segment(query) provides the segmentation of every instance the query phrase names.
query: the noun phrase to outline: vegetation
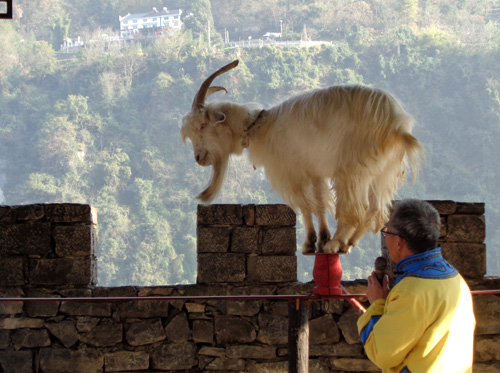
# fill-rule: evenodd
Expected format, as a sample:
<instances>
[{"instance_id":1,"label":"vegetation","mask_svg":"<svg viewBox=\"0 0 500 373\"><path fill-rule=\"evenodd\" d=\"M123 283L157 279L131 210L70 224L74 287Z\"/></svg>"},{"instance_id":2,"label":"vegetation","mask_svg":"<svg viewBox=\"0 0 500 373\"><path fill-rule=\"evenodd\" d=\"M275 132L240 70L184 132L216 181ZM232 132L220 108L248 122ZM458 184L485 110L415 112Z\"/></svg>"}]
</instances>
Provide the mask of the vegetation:
<instances>
[{"instance_id":1,"label":"vegetation","mask_svg":"<svg viewBox=\"0 0 500 373\"><path fill-rule=\"evenodd\" d=\"M169 1L169 9L183 8L184 29L176 34L120 48L104 49L98 38L118 32L118 15L144 11L160 4L154 1L119 0L95 1L42 0L36 2L21 0L14 2L15 20L0 20L0 203L13 204L61 202L90 203L98 208L99 228L99 285L106 285L195 283L196 273L196 196L208 182L210 170L196 166L190 147L182 144L179 133L180 119L190 108L192 99L203 78L230 60L239 58L240 66L222 78L232 101L271 104L300 91L336 84L357 83L376 86L393 92L416 118L415 134L425 145L427 160L416 184L403 185L398 196L487 203L488 275L500 275L500 198L496 188L500 185L498 162L500 155L500 80L497 67L500 54L496 1L486 0L368 0L364 1L278 0L240 2L225 0ZM244 157L234 158L223 191L214 203L281 203L280 197L273 193L261 170L255 171ZM307 48L226 48L220 35L230 29L230 38L256 38L268 31L276 32L283 26L283 36L328 40L334 44ZM368 235L361 245L343 258L344 278L363 278L370 272L380 244L378 236ZM66 36L83 38L87 47L72 55L57 51L58 40ZM299 254L300 280L311 279L312 261ZM299 217L298 243L304 240ZM213 30L209 46L205 24Z\"/></svg>"}]
</instances>

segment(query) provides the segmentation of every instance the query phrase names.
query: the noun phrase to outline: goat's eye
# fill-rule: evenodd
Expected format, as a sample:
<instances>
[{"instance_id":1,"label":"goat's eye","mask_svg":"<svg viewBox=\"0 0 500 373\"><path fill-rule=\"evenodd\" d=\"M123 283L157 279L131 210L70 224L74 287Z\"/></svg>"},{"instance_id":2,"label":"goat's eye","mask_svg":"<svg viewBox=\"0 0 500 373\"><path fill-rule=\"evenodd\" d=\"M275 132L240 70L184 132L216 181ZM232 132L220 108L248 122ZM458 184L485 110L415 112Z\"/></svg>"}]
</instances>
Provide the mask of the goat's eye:
<instances>
[{"instance_id":1,"label":"goat's eye","mask_svg":"<svg viewBox=\"0 0 500 373\"><path fill-rule=\"evenodd\" d=\"M200 127L200 130L202 130L206 127L207 123L202 123Z\"/></svg>"}]
</instances>

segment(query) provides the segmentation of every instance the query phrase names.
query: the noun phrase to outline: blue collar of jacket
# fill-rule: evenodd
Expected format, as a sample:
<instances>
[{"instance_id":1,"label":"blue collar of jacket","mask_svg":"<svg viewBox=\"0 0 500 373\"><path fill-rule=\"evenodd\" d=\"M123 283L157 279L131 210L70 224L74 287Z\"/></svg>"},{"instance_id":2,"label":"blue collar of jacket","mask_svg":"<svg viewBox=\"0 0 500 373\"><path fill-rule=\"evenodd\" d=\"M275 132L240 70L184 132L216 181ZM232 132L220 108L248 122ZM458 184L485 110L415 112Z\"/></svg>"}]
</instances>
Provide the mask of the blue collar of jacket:
<instances>
[{"instance_id":1,"label":"blue collar of jacket","mask_svg":"<svg viewBox=\"0 0 500 373\"><path fill-rule=\"evenodd\" d=\"M458 273L456 269L445 260L442 256L440 246L438 248L404 258L396 264L396 284L406 277L413 277L433 279L442 279L454 277Z\"/></svg>"}]
</instances>

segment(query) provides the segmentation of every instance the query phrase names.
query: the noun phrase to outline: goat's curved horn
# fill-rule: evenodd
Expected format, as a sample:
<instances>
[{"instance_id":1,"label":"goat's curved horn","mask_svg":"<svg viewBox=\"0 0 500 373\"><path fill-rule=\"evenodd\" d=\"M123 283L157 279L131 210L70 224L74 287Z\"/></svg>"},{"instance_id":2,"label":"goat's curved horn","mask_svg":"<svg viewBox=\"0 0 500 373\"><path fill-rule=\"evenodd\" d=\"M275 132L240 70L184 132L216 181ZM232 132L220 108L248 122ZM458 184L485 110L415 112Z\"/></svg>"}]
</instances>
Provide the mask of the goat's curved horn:
<instances>
[{"instance_id":1,"label":"goat's curved horn","mask_svg":"<svg viewBox=\"0 0 500 373\"><path fill-rule=\"evenodd\" d=\"M226 89L224 87L220 86L212 86L207 89L207 92L205 96L205 100L212 94L218 91L226 91L224 92L228 93Z\"/></svg>"},{"instance_id":2,"label":"goat's curved horn","mask_svg":"<svg viewBox=\"0 0 500 373\"><path fill-rule=\"evenodd\" d=\"M207 94L209 95L214 92L222 89L226 90L222 87L213 87L213 90L209 90L210 85L215 78L220 75L234 68L238 65L239 61L235 60L221 68L208 77L203 83L200 88L194 99L192 107L194 109L199 109L203 108Z\"/></svg>"}]
</instances>

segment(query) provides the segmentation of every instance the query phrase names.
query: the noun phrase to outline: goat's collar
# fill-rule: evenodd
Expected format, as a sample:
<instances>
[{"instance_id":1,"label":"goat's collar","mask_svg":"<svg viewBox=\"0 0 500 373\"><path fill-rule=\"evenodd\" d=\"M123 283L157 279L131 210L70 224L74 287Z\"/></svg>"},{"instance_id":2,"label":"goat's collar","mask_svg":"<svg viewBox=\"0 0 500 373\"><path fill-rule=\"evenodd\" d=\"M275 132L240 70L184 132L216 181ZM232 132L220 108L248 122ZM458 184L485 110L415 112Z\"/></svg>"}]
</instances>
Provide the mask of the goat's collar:
<instances>
[{"instance_id":1,"label":"goat's collar","mask_svg":"<svg viewBox=\"0 0 500 373\"><path fill-rule=\"evenodd\" d=\"M248 148L249 144L250 130L251 132L254 128L258 128L257 123L263 118L265 111L266 110L261 110L255 119L245 130L243 136L242 144L244 148Z\"/></svg>"}]
</instances>

